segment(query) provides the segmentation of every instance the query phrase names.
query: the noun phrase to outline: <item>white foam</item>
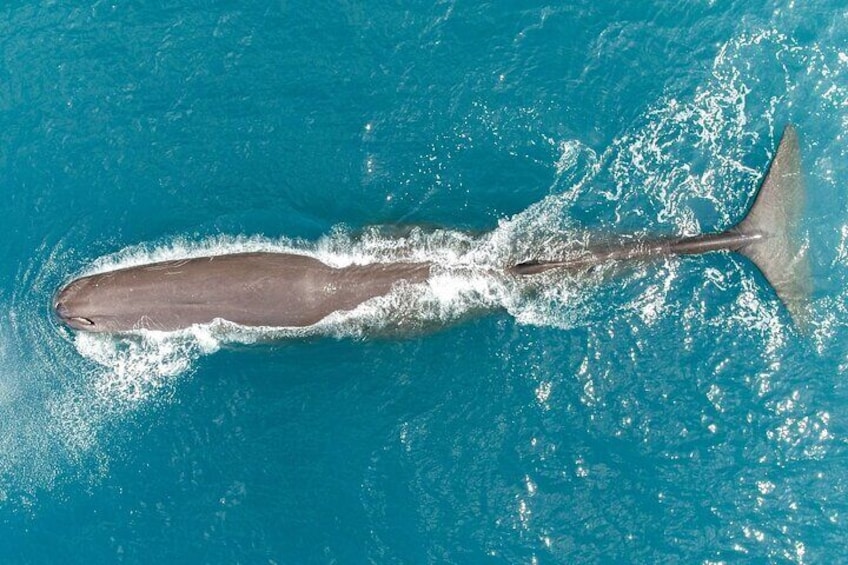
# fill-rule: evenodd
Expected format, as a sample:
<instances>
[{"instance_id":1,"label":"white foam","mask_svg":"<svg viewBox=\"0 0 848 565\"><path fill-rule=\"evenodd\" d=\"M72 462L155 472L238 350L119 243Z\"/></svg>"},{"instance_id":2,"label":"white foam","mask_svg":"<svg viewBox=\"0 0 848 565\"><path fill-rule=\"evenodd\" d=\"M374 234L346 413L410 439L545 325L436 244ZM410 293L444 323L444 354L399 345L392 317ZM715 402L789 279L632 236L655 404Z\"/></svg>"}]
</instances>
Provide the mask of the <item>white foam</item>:
<instances>
[{"instance_id":1,"label":"white foam","mask_svg":"<svg viewBox=\"0 0 848 565\"><path fill-rule=\"evenodd\" d=\"M108 371L97 372L91 382L91 388L98 396L118 403L139 402L147 399L153 394L168 384L171 378L187 371L192 361L201 355L217 350L219 342L209 339L203 331L193 328L187 331L171 334L148 332L143 339L116 339L99 334L80 333L76 336L75 345L82 355L108 369Z\"/></svg>"}]
</instances>

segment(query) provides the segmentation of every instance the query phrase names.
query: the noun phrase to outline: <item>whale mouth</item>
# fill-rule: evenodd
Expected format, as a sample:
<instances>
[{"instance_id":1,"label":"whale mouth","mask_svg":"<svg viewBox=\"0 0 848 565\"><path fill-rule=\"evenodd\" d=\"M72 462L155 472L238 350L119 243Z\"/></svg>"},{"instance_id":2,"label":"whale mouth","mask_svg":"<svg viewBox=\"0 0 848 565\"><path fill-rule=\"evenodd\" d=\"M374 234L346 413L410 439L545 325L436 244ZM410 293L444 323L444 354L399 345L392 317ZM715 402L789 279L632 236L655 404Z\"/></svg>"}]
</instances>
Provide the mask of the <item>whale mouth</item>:
<instances>
[{"instance_id":1,"label":"whale mouth","mask_svg":"<svg viewBox=\"0 0 848 565\"><path fill-rule=\"evenodd\" d=\"M64 323L74 328L90 328L95 326L95 322L89 318L81 316L74 316L68 307L63 302L59 301L54 304L54 310L59 319Z\"/></svg>"}]
</instances>

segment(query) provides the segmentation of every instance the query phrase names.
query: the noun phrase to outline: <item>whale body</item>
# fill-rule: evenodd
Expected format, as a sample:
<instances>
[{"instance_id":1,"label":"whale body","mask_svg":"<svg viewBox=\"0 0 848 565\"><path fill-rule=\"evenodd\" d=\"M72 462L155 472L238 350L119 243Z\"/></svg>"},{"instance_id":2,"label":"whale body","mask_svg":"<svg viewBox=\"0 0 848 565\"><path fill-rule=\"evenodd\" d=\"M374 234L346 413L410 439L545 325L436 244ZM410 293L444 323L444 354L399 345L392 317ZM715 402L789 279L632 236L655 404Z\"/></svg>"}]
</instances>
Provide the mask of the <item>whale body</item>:
<instances>
[{"instance_id":1,"label":"whale body","mask_svg":"<svg viewBox=\"0 0 848 565\"><path fill-rule=\"evenodd\" d=\"M432 263L382 263L334 268L312 257L287 253L249 252L160 262L91 275L73 280L58 292L52 307L62 322L79 331L116 333L143 330L174 331L220 319L244 326L299 327L313 325L334 312L353 310L367 300L388 294L396 285L425 283L431 275ZM697 254L718 251L738 252L749 258L769 282L797 325L804 326L811 287L806 249L794 236L794 227L805 202L796 129L788 125L748 212L740 222L726 231L685 237L629 238L584 247L580 252L552 260L531 259L505 268L507 276L530 277L560 269L577 273L611 261L636 261L660 256Z\"/></svg>"},{"instance_id":2,"label":"whale body","mask_svg":"<svg viewBox=\"0 0 848 565\"><path fill-rule=\"evenodd\" d=\"M429 277L430 265L426 263L397 263L333 268L312 257L285 253L250 252L162 262L112 271L80 278L67 285L58 295L55 308L61 319L75 329L96 332L120 332L142 330L172 331L221 319L245 326L302 327L314 324L334 312L351 310L368 299L387 294L400 280L412 284L423 282Z\"/></svg>"}]
</instances>

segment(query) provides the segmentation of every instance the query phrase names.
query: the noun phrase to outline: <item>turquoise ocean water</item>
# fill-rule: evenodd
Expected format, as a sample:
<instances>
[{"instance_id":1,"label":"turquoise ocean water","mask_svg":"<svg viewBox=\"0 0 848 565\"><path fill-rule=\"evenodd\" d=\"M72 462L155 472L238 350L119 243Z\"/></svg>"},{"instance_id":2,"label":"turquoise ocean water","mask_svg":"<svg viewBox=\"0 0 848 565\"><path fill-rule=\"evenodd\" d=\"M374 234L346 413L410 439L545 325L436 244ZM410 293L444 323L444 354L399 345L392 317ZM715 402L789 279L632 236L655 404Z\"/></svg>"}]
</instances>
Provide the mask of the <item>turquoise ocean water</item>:
<instances>
[{"instance_id":1,"label":"turquoise ocean water","mask_svg":"<svg viewBox=\"0 0 848 565\"><path fill-rule=\"evenodd\" d=\"M513 3L435 2L44 2L10 2L0 10L0 312L0 563L625 563L836 563L848 560L848 192L848 11L839 0ZM416 257L434 260L445 270L429 289L395 295L306 331L252 332L216 326L175 334L116 339L73 334L52 319L50 299L61 284L79 274L153 260L248 249L298 250L337 264ZM744 259L726 254L660 261L576 280L560 278L530 294L480 271L551 250L579 231L681 234L729 227L743 214L787 122L799 128L808 195L806 234L816 283L810 336L798 335L759 274Z\"/></svg>"}]
</instances>

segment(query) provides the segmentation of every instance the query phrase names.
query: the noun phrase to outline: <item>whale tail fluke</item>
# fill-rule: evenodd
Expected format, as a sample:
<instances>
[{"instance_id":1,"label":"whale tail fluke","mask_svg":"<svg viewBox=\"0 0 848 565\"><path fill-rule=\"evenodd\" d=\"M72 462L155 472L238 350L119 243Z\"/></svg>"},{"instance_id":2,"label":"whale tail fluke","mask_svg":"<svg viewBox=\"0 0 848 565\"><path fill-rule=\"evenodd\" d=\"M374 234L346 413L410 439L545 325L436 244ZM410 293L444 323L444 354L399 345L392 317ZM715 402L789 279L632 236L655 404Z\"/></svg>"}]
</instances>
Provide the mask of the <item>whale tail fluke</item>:
<instances>
[{"instance_id":1,"label":"whale tail fluke","mask_svg":"<svg viewBox=\"0 0 848 565\"><path fill-rule=\"evenodd\" d=\"M807 247L797 234L798 222L805 206L805 190L801 171L800 148L797 134L793 125L788 125L785 129L775 154L747 215L731 231L750 237L742 238L747 242L736 250L751 260L759 269L785 306L797 328L804 331L809 321L809 308L812 286Z\"/></svg>"}]
</instances>

